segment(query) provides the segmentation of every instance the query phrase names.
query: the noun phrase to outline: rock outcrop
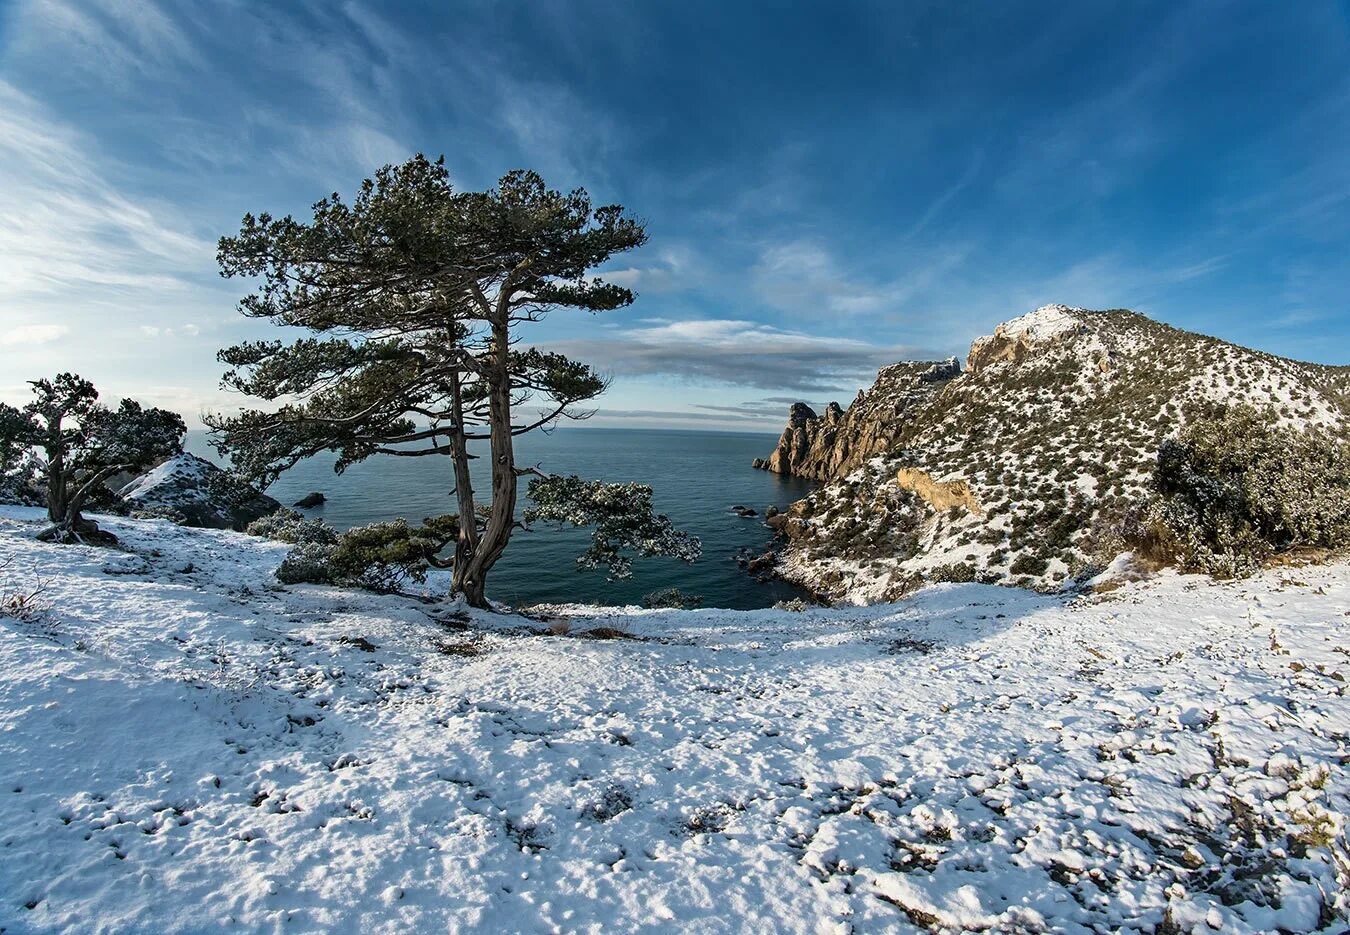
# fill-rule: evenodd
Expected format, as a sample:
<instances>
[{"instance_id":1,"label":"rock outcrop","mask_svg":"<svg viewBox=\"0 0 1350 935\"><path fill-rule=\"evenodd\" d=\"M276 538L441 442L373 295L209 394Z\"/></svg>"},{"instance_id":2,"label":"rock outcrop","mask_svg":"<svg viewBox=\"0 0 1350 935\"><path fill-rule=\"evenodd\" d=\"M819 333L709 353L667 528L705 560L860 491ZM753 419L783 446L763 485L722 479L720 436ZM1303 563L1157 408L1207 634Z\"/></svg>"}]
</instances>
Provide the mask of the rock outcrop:
<instances>
[{"instance_id":1,"label":"rock outcrop","mask_svg":"<svg viewBox=\"0 0 1350 935\"><path fill-rule=\"evenodd\" d=\"M804 403L794 403L790 410L788 424L769 459L756 459L752 465L772 472L820 480L831 480L859 467L870 458L887 451L894 440L894 428L903 422L905 410L930 397L961 373L959 361L955 357L939 362L905 362L882 368L872 388L861 392L846 411L833 401L820 416Z\"/></svg>"},{"instance_id":2,"label":"rock outcrop","mask_svg":"<svg viewBox=\"0 0 1350 935\"><path fill-rule=\"evenodd\" d=\"M897 471L896 482L900 488L912 492L934 509L939 511L954 508L961 508L975 515L983 515L983 511L968 482L964 480L936 481L926 471L916 468L902 468Z\"/></svg>"},{"instance_id":3,"label":"rock outcrop","mask_svg":"<svg viewBox=\"0 0 1350 935\"><path fill-rule=\"evenodd\" d=\"M209 461L189 453L182 453L167 460L117 492L133 510L150 511L172 516L184 525L212 528L231 528L241 531L251 522L282 507L278 501L252 488L225 490L226 485L212 480L225 474L222 469Z\"/></svg>"},{"instance_id":4,"label":"rock outcrop","mask_svg":"<svg viewBox=\"0 0 1350 935\"><path fill-rule=\"evenodd\" d=\"M1175 329L1126 310L1091 311L1053 304L1004 323L972 343L964 372L956 360L887 366L845 411L815 417L807 407L794 407L792 420L766 468L824 481L824 485L768 523L788 541L778 573L824 596L860 601L893 599L926 580L957 580L1055 587L1091 570L1120 515L1145 494L1161 441L1175 432L1193 407L1240 403L1268 410L1280 423L1350 430L1350 368L1297 362Z\"/></svg>"}]
</instances>

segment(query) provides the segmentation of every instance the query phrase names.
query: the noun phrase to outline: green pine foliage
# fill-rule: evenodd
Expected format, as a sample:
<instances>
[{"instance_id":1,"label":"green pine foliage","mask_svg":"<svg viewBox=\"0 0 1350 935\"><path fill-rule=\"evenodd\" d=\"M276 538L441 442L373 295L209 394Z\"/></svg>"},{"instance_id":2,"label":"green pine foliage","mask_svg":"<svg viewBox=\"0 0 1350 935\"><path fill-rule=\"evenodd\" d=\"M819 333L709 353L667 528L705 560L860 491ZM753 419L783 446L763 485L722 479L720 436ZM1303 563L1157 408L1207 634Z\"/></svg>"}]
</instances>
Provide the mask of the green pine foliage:
<instances>
[{"instance_id":1,"label":"green pine foliage","mask_svg":"<svg viewBox=\"0 0 1350 935\"><path fill-rule=\"evenodd\" d=\"M642 557L666 555L688 562L696 561L702 552L698 538L676 529L668 516L655 513L652 502L653 492L651 486L634 483L608 483L585 480L574 475L534 478L529 485L528 494L533 503L524 513L525 522L543 521L592 529L591 546L576 559L579 566L588 569L606 569L611 580L631 577L631 555Z\"/></svg>"},{"instance_id":2,"label":"green pine foliage","mask_svg":"<svg viewBox=\"0 0 1350 935\"><path fill-rule=\"evenodd\" d=\"M177 414L158 408L146 408L134 400L124 398L115 409L102 404L92 383L72 373L63 373L54 378L30 381L33 398L23 409L0 403L0 486L12 487L17 495L32 499L40 487L52 526L40 533L41 538L60 542L111 543L116 539L84 518L81 511L88 506L107 504L109 498L103 484L116 473L144 470L180 451L187 426Z\"/></svg>"},{"instance_id":3,"label":"green pine foliage","mask_svg":"<svg viewBox=\"0 0 1350 935\"><path fill-rule=\"evenodd\" d=\"M1153 477L1154 494L1141 515L1130 522L1129 537L1143 552L1185 568L1225 578L1252 575L1269 557L1298 548L1340 549L1350 545L1350 442L1322 428L1299 429L1278 425L1269 414L1243 406L1216 409L1188 422L1178 435L1162 443Z\"/></svg>"}]
</instances>

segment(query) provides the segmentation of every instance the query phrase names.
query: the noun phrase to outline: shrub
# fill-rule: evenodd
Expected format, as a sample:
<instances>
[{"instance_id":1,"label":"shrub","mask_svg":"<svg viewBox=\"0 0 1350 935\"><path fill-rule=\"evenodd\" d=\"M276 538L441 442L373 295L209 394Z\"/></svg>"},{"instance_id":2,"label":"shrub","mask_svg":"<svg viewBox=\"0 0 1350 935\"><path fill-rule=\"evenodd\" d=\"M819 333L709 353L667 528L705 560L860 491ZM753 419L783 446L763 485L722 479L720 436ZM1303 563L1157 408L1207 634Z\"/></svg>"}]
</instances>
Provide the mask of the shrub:
<instances>
[{"instance_id":1,"label":"shrub","mask_svg":"<svg viewBox=\"0 0 1350 935\"><path fill-rule=\"evenodd\" d=\"M930 578L935 582L970 583L976 580L976 570L973 565L968 562L957 563L941 565L933 568Z\"/></svg>"},{"instance_id":2,"label":"shrub","mask_svg":"<svg viewBox=\"0 0 1350 935\"><path fill-rule=\"evenodd\" d=\"M420 526L412 527L403 519L360 526L339 534L319 521L306 519L286 509L250 525L250 532L256 527L272 531L277 539L296 543L276 571L276 578L284 584L313 583L357 587L382 593L396 592L409 581L424 582L428 568L448 566L437 556L459 533L458 518L452 514L426 519Z\"/></svg>"},{"instance_id":3,"label":"shrub","mask_svg":"<svg viewBox=\"0 0 1350 935\"><path fill-rule=\"evenodd\" d=\"M425 520L421 526L412 527L403 519L356 527L342 534L331 554L332 572L339 583L380 592L395 591L409 580L423 582L430 567L448 567L436 558L437 554L459 535L458 516L443 515Z\"/></svg>"},{"instance_id":4,"label":"shrub","mask_svg":"<svg viewBox=\"0 0 1350 935\"><path fill-rule=\"evenodd\" d=\"M0 585L0 617L9 618L25 623L35 622L51 608L51 602L44 597L49 585L47 580L39 577L30 580L17 585ZM0 571L6 570L14 561L12 557L0 562Z\"/></svg>"},{"instance_id":5,"label":"shrub","mask_svg":"<svg viewBox=\"0 0 1350 935\"><path fill-rule=\"evenodd\" d=\"M1153 477L1154 495L1139 515L1127 524L1125 534L1144 555L1219 577L1241 577L1254 573L1268 557L1298 547L1338 548L1350 545L1350 444L1320 428L1300 429L1278 426L1268 417L1244 405L1214 410L1190 422L1176 437L1161 444Z\"/></svg>"},{"instance_id":6,"label":"shrub","mask_svg":"<svg viewBox=\"0 0 1350 935\"><path fill-rule=\"evenodd\" d=\"M301 543L291 549L276 570L275 577L283 584L313 583L318 584L337 583L334 578L331 562L334 546L316 543Z\"/></svg>"},{"instance_id":7,"label":"shrub","mask_svg":"<svg viewBox=\"0 0 1350 935\"><path fill-rule=\"evenodd\" d=\"M690 609L702 606L702 596L686 594L676 587L669 587L652 592L644 596L641 602L643 607L651 609Z\"/></svg>"},{"instance_id":8,"label":"shrub","mask_svg":"<svg viewBox=\"0 0 1350 935\"><path fill-rule=\"evenodd\" d=\"M313 544L336 545L339 540L338 532L318 519L310 519L291 509L285 507L252 522L246 528L247 534L292 544Z\"/></svg>"},{"instance_id":9,"label":"shrub","mask_svg":"<svg viewBox=\"0 0 1350 935\"><path fill-rule=\"evenodd\" d=\"M1045 558L1028 554L1023 554L1014 560L1009 570L1012 575L1027 575L1036 576L1044 574L1048 567L1048 562Z\"/></svg>"}]
</instances>

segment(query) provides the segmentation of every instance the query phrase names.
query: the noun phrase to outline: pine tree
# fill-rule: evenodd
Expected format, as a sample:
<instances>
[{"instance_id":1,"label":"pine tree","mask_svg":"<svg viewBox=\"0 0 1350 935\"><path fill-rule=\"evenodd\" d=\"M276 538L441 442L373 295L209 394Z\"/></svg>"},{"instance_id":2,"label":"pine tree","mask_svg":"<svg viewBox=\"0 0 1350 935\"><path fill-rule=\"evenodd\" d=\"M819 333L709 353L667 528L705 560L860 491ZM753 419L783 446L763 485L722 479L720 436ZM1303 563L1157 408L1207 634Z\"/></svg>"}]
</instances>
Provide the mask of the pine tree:
<instances>
[{"instance_id":1,"label":"pine tree","mask_svg":"<svg viewBox=\"0 0 1350 935\"><path fill-rule=\"evenodd\" d=\"M322 451L335 451L337 471L377 454L395 457L445 456L451 461L459 519L453 559L453 588L477 606L486 606L485 580L517 526L518 479L539 469L517 467L512 440L523 433L591 414L577 407L599 396L607 382L590 367L557 353L519 345L519 329L558 308L599 312L627 306L634 298L630 290L589 275L599 264L646 241L644 227L617 205L594 207L584 189L565 194L549 189L535 172L514 170L485 192L456 192L442 162L418 155L400 166L385 166L363 184L349 205L336 193L314 204L312 221L245 215L238 236L221 238L217 259L223 276L261 277L260 286L239 303L242 314L306 329L314 335L288 344L276 340L245 343L222 351L225 387L277 404L275 408L209 418L217 448L245 475L265 484L302 459ZM485 439L490 446L491 488L486 504L476 502L468 443ZM633 509L651 509L638 498Z\"/></svg>"},{"instance_id":2,"label":"pine tree","mask_svg":"<svg viewBox=\"0 0 1350 935\"><path fill-rule=\"evenodd\" d=\"M159 408L144 408L135 400L123 399L116 410L98 403L98 392L90 382L70 373L63 373L51 380L30 381L35 399L22 409L0 404L0 469L8 468L19 459L35 455L46 491L46 507L51 526L39 534L40 538L64 542L104 543L117 541L81 515L82 508L110 477L120 472L144 470L163 459L180 452L186 428L179 415Z\"/></svg>"}]
</instances>

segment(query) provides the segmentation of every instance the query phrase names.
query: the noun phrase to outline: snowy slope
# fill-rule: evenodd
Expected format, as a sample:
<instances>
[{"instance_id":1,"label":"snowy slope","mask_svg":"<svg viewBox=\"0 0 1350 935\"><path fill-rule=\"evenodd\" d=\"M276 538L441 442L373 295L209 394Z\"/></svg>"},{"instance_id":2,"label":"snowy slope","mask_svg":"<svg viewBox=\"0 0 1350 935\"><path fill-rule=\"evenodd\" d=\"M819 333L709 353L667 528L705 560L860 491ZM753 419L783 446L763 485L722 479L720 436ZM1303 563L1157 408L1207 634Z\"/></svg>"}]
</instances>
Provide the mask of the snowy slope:
<instances>
[{"instance_id":1,"label":"snowy slope","mask_svg":"<svg viewBox=\"0 0 1350 935\"><path fill-rule=\"evenodd\" d=\"M1290 360L1177 329L1126 310L1095 311L1052 304L1011 320L973 342L963 374L924 386L910 364L886 368L828 430L851 445L851 457L838 461L846 470L794 506L782 575L836 601L890 601L928 580L972 580L1056 588L1098 564L1100 543L1130 507L1146 494L1160 443L1183 425L1188 408L1204 404L1245 404L1270 412L1279 424L1350 431L1350 367L1332 367ZM919 468L938 481L966 483L981 508L978 512L936 510L897 484L897 469ZM826 431L824 420L794 428L807 436Z\"/></svg>"},{"instance_id":2,"label":"snowy slope","mask_svg":"<svg viewBox=\"0 0 1350 935\"><path fill-rule=\"evenodd\" d=\"M1167 918L1177 931L1344 931L1350 701L1350 566L1290 569L1225 586L1171 574L1078 599L969 584L929 587L900 604L796 613L560 608L543 621L317 587L278 588L270 574L285 548L231 533L101 517L129 552L37 544L38 511L0 507L0 591L45 576L52 609L37 621L0 620L0 931L186 932L235 928L288 932L907 931L1154 931Z\"/></svg>"}]
</instances>

